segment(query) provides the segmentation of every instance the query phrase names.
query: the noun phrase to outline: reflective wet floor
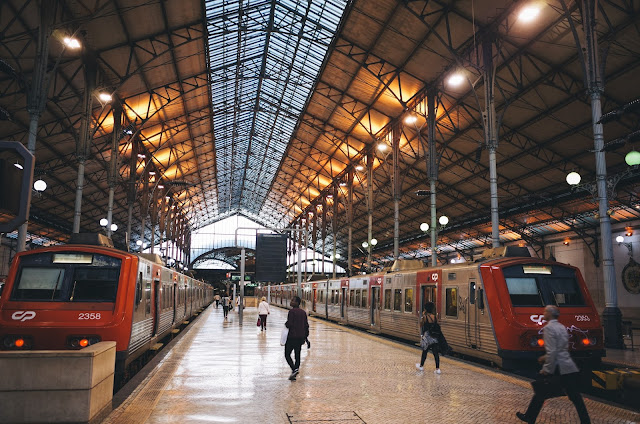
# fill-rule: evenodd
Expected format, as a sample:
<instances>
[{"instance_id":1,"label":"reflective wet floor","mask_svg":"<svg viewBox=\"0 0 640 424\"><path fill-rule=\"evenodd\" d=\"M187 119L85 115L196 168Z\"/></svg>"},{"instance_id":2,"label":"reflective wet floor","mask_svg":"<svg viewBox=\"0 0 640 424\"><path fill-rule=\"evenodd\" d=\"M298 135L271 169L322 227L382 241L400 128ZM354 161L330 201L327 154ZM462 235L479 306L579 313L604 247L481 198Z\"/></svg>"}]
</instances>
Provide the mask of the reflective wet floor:
<instances>
[{"instance_id":1,"label":"reflective wet floor","mask_svg":"<svg viewBox=\"0 0 640 424\"><path fill-rule=\"evenodd\" d=\"M190 329L129 397L102 422L109 423L326 423L332 424L385 423L516 423L515 412L525 410L532 394L529 382L449 358L441 358L442 375L435 375L433 358L430 353L423 372L414 367L421 353L417 349L319 320L310 319L310 349L303 347L300 374L295 382L288 380L290 370L284 359L284 349L280 344L280 333L288 311L272 307L264 333L256 326L257 308L245 308L243 326L239 325L237 312L232 312L225 321L222 310L212 306L203 312ZM585 399L593 423L625 423L640 422L640 414L596 401ZM572 404L564 397L546 401L537 423L577 423L578 419Z\"/></svg>"}]
</instances>

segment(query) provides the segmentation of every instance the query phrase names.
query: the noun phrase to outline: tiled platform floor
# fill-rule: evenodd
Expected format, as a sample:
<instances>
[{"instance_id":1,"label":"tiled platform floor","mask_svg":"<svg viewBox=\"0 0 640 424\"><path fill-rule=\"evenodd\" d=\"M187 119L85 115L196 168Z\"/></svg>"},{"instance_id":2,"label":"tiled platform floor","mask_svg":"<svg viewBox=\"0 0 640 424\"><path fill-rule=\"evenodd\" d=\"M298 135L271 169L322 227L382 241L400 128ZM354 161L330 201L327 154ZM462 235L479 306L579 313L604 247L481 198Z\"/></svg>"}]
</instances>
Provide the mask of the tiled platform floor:
<instances>
[{"instance_id":1,"label":"tiled platform floor","mask_svg":"<svg viewBox=\"0 0 640 424\"><path fill-rule=\"evenodd\" d=\"M631 350L631 344L629 340L625 340L627 349L607 349L607 354L603 361L608 364L621 367L627 367L640 368L640 346L636 345L640 342L640 331L635 330L634 333L634 350Z\"/></svg>"},{"instance_id":2,"label":"tiled platform floor","mask_svg":"<svg viewBox=\"0 0 640 424\"><path fill-rule=\"evenodd\" d=\"M327 423L331 424L384 423L516 423L515 411L524 411L531 396L530 385L522 380L446 358L441 363L442 374L435 376L433 358L429 355L424 372L416 371L415 364L419 359L420 350L317 320L311 320L310 351L303 347L301 372L297 381L288 381L289 370L279 343L280 333L287 312L274 307L268 321L269 329L262 334L256 326L256 308L245 309L244 326L239 326L237 312L230 313L228 321L223 320L222 310L211 307L202 313L193 326L125 402L105 419L104 423ZM593 423L623 423L640 422L640 414L606 404L585 399ZM577 423L578 419L572 404L565 397L547 401L539 418L538 423Z\"/></svg>"}]
</instances>

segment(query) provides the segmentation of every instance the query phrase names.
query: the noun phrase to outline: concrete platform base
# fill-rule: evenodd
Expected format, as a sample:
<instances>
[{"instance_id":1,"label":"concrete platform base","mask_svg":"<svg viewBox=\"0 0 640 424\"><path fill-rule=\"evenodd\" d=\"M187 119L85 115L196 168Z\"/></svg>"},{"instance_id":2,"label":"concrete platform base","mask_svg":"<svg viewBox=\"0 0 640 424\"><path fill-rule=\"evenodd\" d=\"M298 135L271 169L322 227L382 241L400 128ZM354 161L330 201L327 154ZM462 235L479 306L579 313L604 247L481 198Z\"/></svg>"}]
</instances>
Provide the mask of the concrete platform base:
<instances>
[{"instance_id":1,"label":"concrete platform base","mask_svg":"<svg viewBox=\"0 0 640 424\"><path fill-rule=\"evenodd\" d=\"M111 402L113 389L115 358L115 342L102 342L77 351L18 351L0 352L0 391L0 423L75 423L88 422Z\"/></svg>"}]
</instances>

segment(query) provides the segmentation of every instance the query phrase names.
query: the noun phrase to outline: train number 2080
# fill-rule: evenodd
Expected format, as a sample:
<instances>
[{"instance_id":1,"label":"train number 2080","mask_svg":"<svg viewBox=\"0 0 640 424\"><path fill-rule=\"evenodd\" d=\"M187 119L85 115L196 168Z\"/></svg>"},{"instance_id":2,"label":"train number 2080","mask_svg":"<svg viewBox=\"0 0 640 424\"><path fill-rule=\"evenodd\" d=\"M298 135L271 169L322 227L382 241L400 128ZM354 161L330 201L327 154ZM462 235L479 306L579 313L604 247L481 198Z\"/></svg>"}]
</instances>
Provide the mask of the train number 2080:
<instances>
[{"instance_id":1,"label":"train number 2080","mask_svg":"<svg viewBox=\"0 0 640 424\"><path fill-rule=\"evenodd\" d=\"M99 313L79 313L78 320L98 320L101 318L101 314Z\"/></svg>"}]
</instances>

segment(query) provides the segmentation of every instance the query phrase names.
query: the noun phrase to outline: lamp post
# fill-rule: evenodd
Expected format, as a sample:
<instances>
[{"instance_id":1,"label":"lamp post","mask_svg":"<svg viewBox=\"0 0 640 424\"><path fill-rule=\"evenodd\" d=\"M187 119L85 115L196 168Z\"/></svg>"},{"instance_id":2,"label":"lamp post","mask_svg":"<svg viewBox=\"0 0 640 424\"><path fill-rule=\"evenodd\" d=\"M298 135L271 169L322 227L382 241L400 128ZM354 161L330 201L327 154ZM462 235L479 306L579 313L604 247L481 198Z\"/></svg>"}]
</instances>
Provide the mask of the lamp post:
<instances>
[{"instance_id":1,"label":"lamp post","mask_svg":"<svg viewBox=\"0 0 640 424\"><path fill-rule=\"evenodd\" d=\"M432 241L431 248L432 266L437 266L437 243L436 245L437 237L437 232L441 230L449 223L449 218L445 215L443 215L438 218L439 225L435 226L429 226L429 224L425 222L420 224L420 230L425 233L430 232ZM432 217L432 222L435 221L435 216Z\"/></svg>"},{"instance_id":2,"label":"lamp post","mask_svg":"<svg viewBox=\"0 0 640 424\"><path fill-rule=\"evenodd\" d=\"M367 266L369 272L371 269L372 251L372 247L378 244L378 240L370 235L370 236L369 240L362 243L362 247L367 250Z\"/></svg>"}]
</instances>

